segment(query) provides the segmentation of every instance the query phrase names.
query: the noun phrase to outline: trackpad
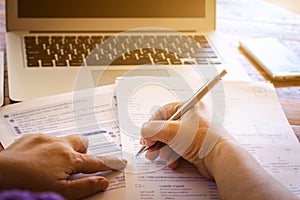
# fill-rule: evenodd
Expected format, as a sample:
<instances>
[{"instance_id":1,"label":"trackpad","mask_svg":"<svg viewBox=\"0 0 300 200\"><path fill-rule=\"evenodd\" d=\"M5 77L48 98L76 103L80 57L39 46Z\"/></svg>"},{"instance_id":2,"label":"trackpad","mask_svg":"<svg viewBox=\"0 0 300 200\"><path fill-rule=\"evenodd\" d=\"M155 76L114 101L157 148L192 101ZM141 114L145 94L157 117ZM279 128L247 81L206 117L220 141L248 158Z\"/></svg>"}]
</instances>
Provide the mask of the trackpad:
<instances>
[{"instance_id":1,"label":"trackpad","mask_svg":"<svg viewBox=\"0 0 300 200\"><path fill-rule=\"evenodd\" d=\"M135 69L136 70L93 70L91 71L95 86L99 86L111 84L114 84L117 77L128 76L159 76L166 77L170 76L167 69L147 69L139 70Z\"/></svg>"}]
</instances>

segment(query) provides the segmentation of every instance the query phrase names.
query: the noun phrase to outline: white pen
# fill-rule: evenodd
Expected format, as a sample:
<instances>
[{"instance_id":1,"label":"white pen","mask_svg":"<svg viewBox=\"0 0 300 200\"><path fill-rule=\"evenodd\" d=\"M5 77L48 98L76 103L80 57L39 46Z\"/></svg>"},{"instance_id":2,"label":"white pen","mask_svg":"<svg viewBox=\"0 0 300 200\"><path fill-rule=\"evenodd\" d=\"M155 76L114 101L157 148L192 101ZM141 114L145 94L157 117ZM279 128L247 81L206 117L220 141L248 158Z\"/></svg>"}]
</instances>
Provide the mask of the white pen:
<instances>
[{"instance_id":1,"label":"white pen","mask_svg":"<svg viewBox=\"0 0 300 200\"><path fill-rule=\"evenodd\" d=\"M226 70L223 70L222 72L214 77L203 85L202 86L201 88L194 93L194 95L187 100L167 121L176 120L178 119L189 110L194 106L207 94L210 89L215 86L222 77L227 73ZM144 146L140 149L136 155L136 158L144 152L148 150L156 144L156 143L150 146Z\"/></svg>"}]
</instances>

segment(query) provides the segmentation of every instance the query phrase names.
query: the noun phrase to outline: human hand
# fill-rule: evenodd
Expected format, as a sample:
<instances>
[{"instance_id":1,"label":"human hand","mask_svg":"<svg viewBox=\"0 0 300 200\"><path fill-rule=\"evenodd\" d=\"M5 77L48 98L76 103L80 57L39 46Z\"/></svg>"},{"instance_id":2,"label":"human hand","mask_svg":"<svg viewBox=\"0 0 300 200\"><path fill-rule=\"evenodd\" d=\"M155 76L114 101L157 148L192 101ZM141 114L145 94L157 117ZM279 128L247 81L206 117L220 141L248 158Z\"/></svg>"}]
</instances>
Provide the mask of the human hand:
<instances>
[{"instance_id":1,"label":"human hand","mask_svg":"<svg viewBox=\"0 0 300 200\"><path fill-rule=\"evenodd\" d=\"M30 134L22 137L16 141L0 153L0 189L23 189L35 191L51 191L56 192L68 199L78 199L95 193L104 190L108 187L108 182L106 178L99 176L90 176L73 180L68 180L72 174L83 173L90 174L103 171L115 169L123 169L126 165L126 161L111 157L96 157L86 154L88 145L87 138L76 135L71 135L61 138L52 137L41 134Z\"/></svg>"},{"instance_id":2,"label":"human hand","mask_svg":"<svg viewBox=\"0 0 300 200\"><path fill-rule=\"evenodd\" d=\"M144 123L141 132L142 137L141 144L148 146L155 145L147 151L146 158L153 160L159 156L162 159L167 160L169 168L175 168L180 164L181 157L195 165L200 173L208 178L212 178L206 169L204 165L203 159L200 158L200 152L207 134L210 133L210 137L215 135L214 141L210 140L211 143L215 142L216 143L220 142L229 136L218 122L215 120L212 126L212 113L210 107L203 103L199 103L186 113L182 117L180 120L172 121L164 121L169 118L180 108L181 104L179 103L171 103L160 108L151 118L148 122ZM222 135L210 132L213 131L217 132L220 131L225 133ZM212 148L215 144L211 144Z\"/></svg>"}]
</instances>

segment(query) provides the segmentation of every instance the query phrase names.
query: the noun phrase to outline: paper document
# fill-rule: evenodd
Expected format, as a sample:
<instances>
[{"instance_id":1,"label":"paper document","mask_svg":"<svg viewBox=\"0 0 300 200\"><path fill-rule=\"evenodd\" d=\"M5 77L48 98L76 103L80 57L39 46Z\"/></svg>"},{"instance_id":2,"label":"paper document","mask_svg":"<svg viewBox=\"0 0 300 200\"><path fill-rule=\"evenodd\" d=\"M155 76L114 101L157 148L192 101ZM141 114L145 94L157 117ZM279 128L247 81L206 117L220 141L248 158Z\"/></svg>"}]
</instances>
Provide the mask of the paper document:
<instances>
[{"instance_id":1,"label":"paper document","mask_svg":"<svg viewBox=\"0 0 300 200\"><path fill-rule=\"evenodd\" d=\"M300 175L299 176L300 168L300 160L299 155L300 149L300 145L244 145L247 150L252 154L263 167L267 171L281 183L282 183L291 191L296 194L300 197L300 185L299 181Z\"/></svg>"},{"instance_id":2,"label":"paper document","mask_svg":"<svg viewBox=\"0 0 300 200\"><path fill-rule=\"evenodd\" d=\"M130 160L125 177L128 199L200 199L219 199L218 193L215 184L202 178L193 167L185 164L175 171L169 170L162 161L151 162L143 158L135 158L135 154L142 147L139 143L140 134L140 130L142 123L148 120L157 108L167 103L188 99L194 91L200 87L202 83L196 82L189 87L183 86L175 78L142 78L126 77L118 80L116 92L123 154ZM277 99L275 91L271 84L254 82L229 82L225 81L222 88L217 88L211 96L205 97L204 101L212 101L219 111L224 106L224 117L223 122L228 131L258 159L264 168L277 179L287 186L291 190L300 196L300 182L294 180L300 180L300 159L298 155L299 149L299 143L288 123ZM285 164L279 165L275 162L271 162L274 157L274 153L279 157L292 165L289 169ZM212 98L220 98L220 101L208 100ZM286 151L288 147L290 151Z\"/></svg>"},{"instance_id":3,"label":"paper document","mask_svg":"<svg viewBox=\"0 0 300 200\"><path fill-rule=\"evenodd\" d=\"M220 199L215 183L204 179L190 163L184 163L174 171L167 168L165 162L159 159L152 162L148 161L142 156L136 159L135 155L141 146L139 142L141 125L148 119L158 107L173 101L183 101L190 97L197 88L201 87L201 82L191 80L192 85L183 83L179 79L165 78L146 78L130 78L120 79L116 88L112 85L96 88L98 89L58 95L27 101L6 106L0 108L0 117L1 143L6 149L16 138L29 133L42 133L58 137L76 133L88 136L90 146L87 152L94 155L111 155L128 159L128 166L125 173L113 171L101 174L109 179L110 183L108 190L97 194L87 199L139 199ZM300 197L300 169L299 144L283 113L272 85L267 83L245 82L226 82L220 87L215 87L214 95L208 94L204 100L208 100L217 97L223 101L214 101L216 109L219 113L224 112L224 125L233 135L261 164L275 178ZM85 175L79 174L72 178Z\"/></svg>"},{"instance_id":4,"label":"paper document","mask_svg":"<svg viewBox=\"0 0 300 200\"><path fill-rule=\"evenodd\" d=\"M137 158L135 157L136 153L141 147L139 143L141 125L150 118L153 113L161 106L168 103L178 101L182 101L190 97L194 93L190 85L180 84L181 79L173 78L162 78L154 79L145 77L143 78L127 78L125 77L117 81L116 91L119 119L119 123L121 131L121 137L123 156L129 161L126 169L125 178L127 195L127 199L191 199L201 199L206 200L215 199L219 199L219 195L215 183L206 179L198 173L194 166L188 163L182 164L180 168L173 170L166 167L166 162L159 159L151 162L142 156ZM144 84L145 80L149 84Z\"/></svg>"},{"instance_id":5,"label":"paper document","mask_svg":"<svg viewBox=\"0 0 300 200\"><path fill-rule=\"evenodd\" d=\"M113 95L114 86L110 85L92 90L80 91L80 92L64 94L32 100L7 106L1 108L0 112L1 126L1 142L5 149L13 140L25 134L32 133L42 133L53 136L62 136L70 134L81 134L87 136L89 141L88 153L95 155L105 155L122 157L120 138L116 115L115 99ZM115 171L107 173L100 173L109 179L110 184L107 192L98 194L92 198L99 199L111 199L125 192L125 188L124 173Z\"/></svg>"}]
</instances>

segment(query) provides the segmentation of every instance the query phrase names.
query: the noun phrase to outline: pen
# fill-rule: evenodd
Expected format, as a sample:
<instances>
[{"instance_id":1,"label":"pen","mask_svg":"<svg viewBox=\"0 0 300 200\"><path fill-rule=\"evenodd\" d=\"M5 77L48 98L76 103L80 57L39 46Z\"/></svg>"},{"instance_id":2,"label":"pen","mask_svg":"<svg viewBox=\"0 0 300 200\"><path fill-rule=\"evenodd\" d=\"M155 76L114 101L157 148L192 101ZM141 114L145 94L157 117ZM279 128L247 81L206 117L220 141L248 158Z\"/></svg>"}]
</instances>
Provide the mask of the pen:
<instances>
[{"instance_id":1,"label":"pen","mask_svg":"<svg viewBox=\"0 0 300 200\"><path fill-rule=\"evenodd\" d=\"M200 87L194 94L194 95L187 100L167 121L176 120L178 119L189 110L206 95L211 88L215 86L222 77L227 73L226 70L223 70L222 72L217 75ZM144 146L140 149L136 155L136 157L140 156L142 153L148 150L156 144L156 143L150 146Z\"/></svg>"}]
</instances>

